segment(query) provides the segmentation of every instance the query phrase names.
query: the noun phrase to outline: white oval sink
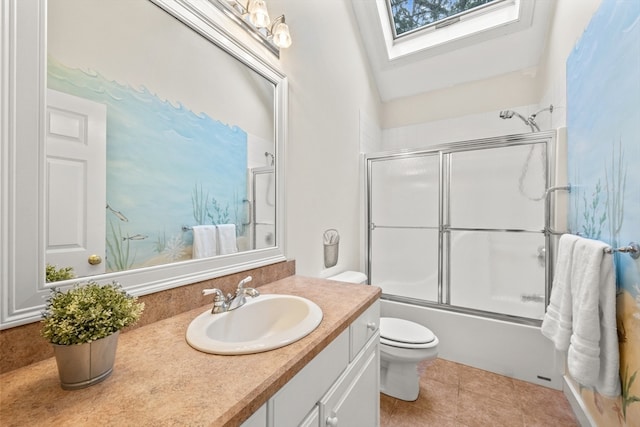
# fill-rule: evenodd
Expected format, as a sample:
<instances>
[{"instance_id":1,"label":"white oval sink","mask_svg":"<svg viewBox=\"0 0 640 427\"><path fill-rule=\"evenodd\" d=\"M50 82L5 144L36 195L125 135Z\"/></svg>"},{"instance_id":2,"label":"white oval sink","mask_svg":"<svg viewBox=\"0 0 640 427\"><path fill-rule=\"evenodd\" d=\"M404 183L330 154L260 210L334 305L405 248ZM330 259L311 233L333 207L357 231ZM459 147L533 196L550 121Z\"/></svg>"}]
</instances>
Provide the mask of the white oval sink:
<instances>
[{"instance_id":1,"label":"white oval sink","mask_svg":"<svg viewBox=\"0 0 640 427\"><path fill-rule=\"evenodd\" d=\"M262 352L282 347L297 341L312 332L320 323L323 317L322 310L313 302L305 298L289 295L261 295L254 298L248 298L246 303L239 308L225 313L213 314L209 310L195 318L190 324L186 333L186 340L192 347L200 351L214 354L231 355L246 354Z\"/></svg>"}]
</instances>

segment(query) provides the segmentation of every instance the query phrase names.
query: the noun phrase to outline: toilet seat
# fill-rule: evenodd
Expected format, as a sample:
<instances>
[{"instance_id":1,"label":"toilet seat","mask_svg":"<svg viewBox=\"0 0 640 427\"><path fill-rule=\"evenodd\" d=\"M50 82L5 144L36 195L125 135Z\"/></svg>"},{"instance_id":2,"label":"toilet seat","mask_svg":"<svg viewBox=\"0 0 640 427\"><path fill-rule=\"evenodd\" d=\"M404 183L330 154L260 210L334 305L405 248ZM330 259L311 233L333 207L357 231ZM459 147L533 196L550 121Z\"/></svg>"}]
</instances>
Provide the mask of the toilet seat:
<instances>
[{"instance_id":1,"label":"toilet seat","mask_svg":"<svg viewBox=\"0 0 640 427\"><path fill-rule=\"evenodd\" d=\"M414 322L408 321L403 319L382 317L380 320L380 343L396 347L411 349L429 348L437 345L437 339L431 330Z\"/></svg>"}]
</instances>

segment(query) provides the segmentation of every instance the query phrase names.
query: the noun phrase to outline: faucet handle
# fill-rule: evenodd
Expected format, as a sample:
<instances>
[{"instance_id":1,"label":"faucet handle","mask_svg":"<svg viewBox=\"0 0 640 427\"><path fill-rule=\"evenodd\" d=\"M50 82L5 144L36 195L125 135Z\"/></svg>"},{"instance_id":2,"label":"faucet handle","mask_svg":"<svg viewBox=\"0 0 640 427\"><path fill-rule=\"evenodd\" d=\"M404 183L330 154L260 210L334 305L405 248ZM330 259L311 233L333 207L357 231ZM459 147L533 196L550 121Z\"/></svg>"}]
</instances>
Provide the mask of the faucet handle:
<instances>
[{"instance_id":1,"label":"faucet handle","mask_svg":"<svg viewBox=\"0 0 640 427\"><path fill-rule=\"evenodd\" d=\"M222 291L216 288L210 289L205 289L201 292L204 296L214 294L214 303L211 312L214 314L226 311L227 309L227 301Z\"/></svg>"},{"instance_id":2,"label":"faucet handle","mask_svg":"<svg viewBox=\"0 0 640 427\"><path fill-rule=\"evenodd\" d=\"M219 297L224 298L224 295L220 289L214 288L210 288L212 289L206 289L202 290L202 294L205 296L213 294L215 294L216 298L214 299L218 299Z\"/></svg>"},{"instance_id":3,"label":"faucet handle","mask_svg":"<svg viewBox=\"0 0 640 427\"><path fill-rule=\"evenodd\" d=\"M252 276L247 276L247 277L241 280L238 284L237 288L238 290L242 290L243 289L245 284L251 281L252 281Z\"/></svg>"}]
</instances>

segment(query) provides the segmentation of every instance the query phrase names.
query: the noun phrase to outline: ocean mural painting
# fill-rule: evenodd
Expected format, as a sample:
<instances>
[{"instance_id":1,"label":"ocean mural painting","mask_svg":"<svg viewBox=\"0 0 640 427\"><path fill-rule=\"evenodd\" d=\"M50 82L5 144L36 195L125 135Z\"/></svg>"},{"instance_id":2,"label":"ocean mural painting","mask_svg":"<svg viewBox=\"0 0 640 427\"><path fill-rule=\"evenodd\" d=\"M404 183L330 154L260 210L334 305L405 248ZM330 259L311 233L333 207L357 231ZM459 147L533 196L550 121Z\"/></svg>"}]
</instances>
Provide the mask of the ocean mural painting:
<instances>
[{"instance_id":1,"label":"ocean mural painting","mask_svg":"<svg viewBox=\"0 0 640 427\"><path fill-rule=\"evenodd\" d=\"M602 240L614 247L624 246L632 242L640 242L640 179L635 171L640 163L640 2L631 1L604 0L567 61L567 98L568 176L572 185L569 221L571 231L587 237ZM598 426L639 426L640 414L640 260L633 259L630 254L615 253L617 284L617 324L620 354L620 374L622 394L618 399L609 399L589 389L579 387L581 396L590 415Z\"/></svg>"},{"instance_id":2,"label":"ocean mural painting","mask_svg":"<svg viewBox=\"0 0 640 427\"><path fill-rule=\"evenodd\" d=\"M191 258L192 234L188 227L204 224L236 224L236 234L242 234L243 202L247 193L247 133L238 127L221 123L203 113L195 113L181 103L167 101L145 87L136 88L107 79L98 72L73 69L49 57L48 62L48 88L98 102L107 106L107 165L105 210L107 254L107 272L168 263Z\"/></svg>"}]
</instances>

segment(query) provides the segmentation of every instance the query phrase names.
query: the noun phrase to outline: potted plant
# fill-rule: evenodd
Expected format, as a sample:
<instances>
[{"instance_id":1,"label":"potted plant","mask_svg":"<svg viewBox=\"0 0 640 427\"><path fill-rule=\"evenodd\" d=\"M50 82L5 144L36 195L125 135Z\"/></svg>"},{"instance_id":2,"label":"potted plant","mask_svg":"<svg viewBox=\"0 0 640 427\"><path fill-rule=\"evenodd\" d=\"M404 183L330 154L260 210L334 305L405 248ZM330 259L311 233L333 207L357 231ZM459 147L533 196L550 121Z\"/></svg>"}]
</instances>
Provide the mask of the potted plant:
<instances>
[{"instance_id":1,"label":"potted plant","mask_svg":"<svg viewBox=\"0 0 640 427\"><path fill-rule=\"evenodd\" d=\"M105 379L112 373L118 336L120 330L137 322L144 309L144 303L137 302L137 298L127 294L117 282L103 285L91 281L83 285L78 284L66 292L53 288L47 301L43 315L41 335L53 345L62 388L70 390L87 387Z\"/></svg>"}]
</instances>

